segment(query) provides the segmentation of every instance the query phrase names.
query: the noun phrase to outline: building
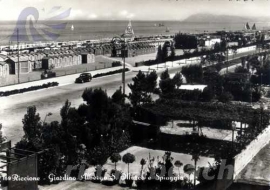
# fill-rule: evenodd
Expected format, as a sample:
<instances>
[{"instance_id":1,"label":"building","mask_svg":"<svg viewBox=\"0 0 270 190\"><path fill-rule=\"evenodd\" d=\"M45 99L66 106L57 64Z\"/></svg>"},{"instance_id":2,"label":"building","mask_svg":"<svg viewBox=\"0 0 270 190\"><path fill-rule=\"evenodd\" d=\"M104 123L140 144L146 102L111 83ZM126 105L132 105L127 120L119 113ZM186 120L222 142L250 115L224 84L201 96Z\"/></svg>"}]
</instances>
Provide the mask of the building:
<instances>
[{"instance_id":1,"label":"building","mask_svg":"<svg viewBox=\"0 0 270 190\"><path fill-rule=\"evenodd\" d=\"M6 62L0 61L0 78L6 78L9 74L9 66Z\"/></svg>"},{"instance_id":2,"label":"building","mask_svg":"<svg viewBox=\"0 0 270 190\"><path fill-rule=\"evenodd\" d=\"M213 39L209 39L205 40L205 44L203 44L207 47L212 47L217 43L221 43L221 39L217 38L211 38Z\"/></svg>"},{"instance_id":3,"label":"building","mask_svg":"<svg viewBox=\"0 0 270 190\"><path fill-rule=\"evenodd\" d=\"M31 60L29 60L28 56L20 56L19 59L19 74L26 74L31 72L32 70L32 66L33 64ZM13 75L17 75L18 73L18 57L16 56L9 56L5 62L9 65L9 74Z\"/></svg>"},{"instance_id":4,"label":"building","mask_svg":"<svg viewBox=\"0 0 270 190\"><path fill-rule=\"evenodd\" d=\"M94 63L95 62L95 58L94 54L92 54L85 52L86 53L81 53L81 56L82 62L80 63L85 64Z\"/></svg>"},{"instance_id":5,"label":"building","mask_svg":"<svg viewBox=\"0 0 270 190\"><path fill-rule=\"evenodd\" d=\"M94 63L95 61L95 57L93 54L85 53L78 54L78 53L69 54L59 53L56 53L48 55L42 58L42 69L62 68L65 67L83 64L87 64ZM69 53L71 52L66 52Z\"/></svg>"}]
</instances>

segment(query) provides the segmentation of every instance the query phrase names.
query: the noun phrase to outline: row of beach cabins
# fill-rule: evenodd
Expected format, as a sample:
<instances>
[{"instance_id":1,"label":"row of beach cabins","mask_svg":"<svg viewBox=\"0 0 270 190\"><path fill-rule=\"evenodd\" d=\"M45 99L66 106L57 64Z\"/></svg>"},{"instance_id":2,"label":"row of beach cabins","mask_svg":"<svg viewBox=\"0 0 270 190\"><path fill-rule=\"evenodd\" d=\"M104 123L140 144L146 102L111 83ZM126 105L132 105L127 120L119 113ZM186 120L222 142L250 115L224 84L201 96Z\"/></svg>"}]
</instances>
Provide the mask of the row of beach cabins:
<instances>
[{"instance_id":1,"label":"row of beach cabins","mask_svg":"<svg viewBox=\"0 0 270 190\"><path fill-rule=\"evenodd\" d=\"M72 49L44 50L37 50L29 52L21 53L19 57L19 74L26 74L31 72L35 70L44 69L44 70L52 68L59 68L83 64L90 64L95 62L95 56L101 55L123 56L122 48L121 44L106 43L93 46L91 45L84 47L86 48ZM158 45L163 45L166 40L161 40L157 41L135 42L127 43L126 57L132 57L145 54L156 53ZM18 57L15 50L15 52L8 55L0 55L0 77L6 77L9 75L18 75Z\"/></svg>"},{"instance_id":2,"label":"row of beach cabins","mask_svg":"<svg viewBox=\"0 0 270 190\"><path fill-rule=\"evenodd\" d=\"M68 50L66 51L58 51L44 52L40 52L25 54L21 54L18 59L18 55L10 55L6 56L2 55L0 57L0 77L6 77L9 75L18 75L18 60L19 62L19 74L26 74L36 70L45 69L60 68L77 65L84 64L90 64L95 62L95 55L86 51L78 51Z\"/></svg>"}]
</instances>

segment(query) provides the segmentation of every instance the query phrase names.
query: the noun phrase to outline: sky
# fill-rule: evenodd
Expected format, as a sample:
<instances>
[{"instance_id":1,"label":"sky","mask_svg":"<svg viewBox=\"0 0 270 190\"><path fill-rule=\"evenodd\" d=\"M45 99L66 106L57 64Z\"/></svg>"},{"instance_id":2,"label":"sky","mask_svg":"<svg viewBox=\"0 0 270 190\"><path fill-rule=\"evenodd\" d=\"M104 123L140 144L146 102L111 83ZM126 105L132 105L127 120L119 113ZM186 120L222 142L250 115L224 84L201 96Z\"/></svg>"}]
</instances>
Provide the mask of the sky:
<instances>
[{"instance_id":1,"label":"sky","mask_svg":"<svg viewBox=\"0 0 270 190\"><path fill-rule=\"evenodd\" d=\"M230 15L254 17L270 17L270 0L230 0L154 0L76 0L0 0L0 21L9 20L17 20L21 12L27 7L35 7L39 12L39 19L44 19L62 13L71 8L70 15L66 18L69 20L182 20L193 14L201 13L205 13L221 15ZM56 11L51 11L53 7L58 7Z\"/></svg>"}]
</instances>

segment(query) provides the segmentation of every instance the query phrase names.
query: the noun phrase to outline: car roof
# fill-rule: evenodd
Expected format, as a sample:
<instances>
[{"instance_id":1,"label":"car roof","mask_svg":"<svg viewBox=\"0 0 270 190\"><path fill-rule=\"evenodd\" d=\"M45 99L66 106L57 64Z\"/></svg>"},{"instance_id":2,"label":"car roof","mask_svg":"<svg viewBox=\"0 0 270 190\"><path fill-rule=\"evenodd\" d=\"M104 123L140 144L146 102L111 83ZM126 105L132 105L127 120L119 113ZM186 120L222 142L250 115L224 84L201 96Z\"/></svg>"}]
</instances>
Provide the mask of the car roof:
<instances>
[{"instance_id":1,"label":"car roof","mask_svg":"<svg viewBox=\"0 0 270 190\"><path fill-rule=\"evenodd\" d=\"M90 73L81 73L81 75L90 75Z\"/></svg>"}]
</instances>

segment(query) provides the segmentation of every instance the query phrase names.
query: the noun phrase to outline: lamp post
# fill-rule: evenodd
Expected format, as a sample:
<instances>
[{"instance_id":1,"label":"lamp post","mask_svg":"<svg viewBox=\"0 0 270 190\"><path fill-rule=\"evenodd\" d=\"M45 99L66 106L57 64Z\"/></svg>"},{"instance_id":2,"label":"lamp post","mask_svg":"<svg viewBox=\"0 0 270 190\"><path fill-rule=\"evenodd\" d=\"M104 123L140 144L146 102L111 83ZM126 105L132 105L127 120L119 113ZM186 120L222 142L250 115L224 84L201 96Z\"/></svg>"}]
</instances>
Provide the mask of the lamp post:
<instances>
[{"instance_id":1,"label":"lamp post","mask_svg":"<svg viewBox=\"0 0 270 190\"><path fill-rule=\"evenodd\" d=\"M261 109L260 116L260 129L262 129L262 123L263 117L263 113L265 106L265 105L262 101L260 104L260 111Z\"/></svg>"},{"instance_id":2,"label":"lamp post","mask_svg":"<svg viewBox=\"0 0 270 190\"><path fill-rule=\"evenodd\" d=\"M125 94L125 68L126 70L125 63L125 58L128 54L128 41L127 43L126 38L122 38L117 36L115 37L114 37L112 41L114 42L112 43L117 43L117 41L121 43L121 54L123 61L123 67L122 78L123 90L123 94Z\"/></svg>"},{"instance_id":3,"label":"lamp post","mask_svg":"<svg viewBox=\"0 0 270 190\"><path fill-rule=\"evenodd\" d=\"M122 44L122 52L123 66L123 73L122 77L123 89L123 94L125 94L125 57L127 56L128 52L129 51L125 48L127 48L126 39L125 37L124 40Z\"/></svg>"},{"instance_id":4,"label":"lamp post","mask_svg":"<svg viewBox=\"0 0 270 190\"><path fill-rule=\"evenodd\" d=\"M46 114L44 119L43 124L44 124L48 116L51 116L53 114L50 112Z\"/></svg>"}]
</instances>

